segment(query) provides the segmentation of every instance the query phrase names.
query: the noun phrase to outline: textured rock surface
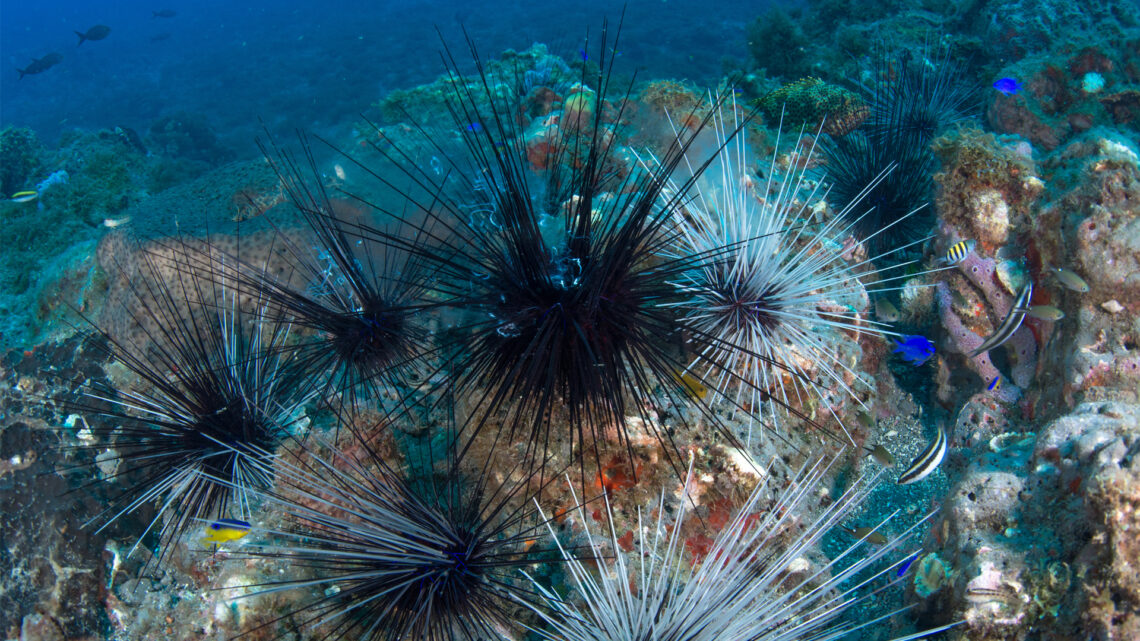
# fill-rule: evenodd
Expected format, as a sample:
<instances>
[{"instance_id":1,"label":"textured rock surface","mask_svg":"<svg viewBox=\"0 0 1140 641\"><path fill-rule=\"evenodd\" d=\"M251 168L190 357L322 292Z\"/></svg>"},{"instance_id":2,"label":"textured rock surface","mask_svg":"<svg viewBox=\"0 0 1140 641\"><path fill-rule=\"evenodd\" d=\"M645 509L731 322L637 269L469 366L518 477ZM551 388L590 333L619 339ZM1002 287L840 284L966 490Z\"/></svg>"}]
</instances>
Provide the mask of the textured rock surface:
<instances>
[{"instance_id":1,"label":"textured rock surface","mask_svg":"<svg viewBox=\"0 0 1140 641\"><path fill-rule=\"evenodd\" d=\"M968 462L946 498L940 522L927 538L925 549L937 552L952 568L951 587L918 602L927 609L959 611L968 623L953 636L962 639L1125 639L1140 626L1140 573L1136 531L1140 524L1140 461L1140 406L1120 403L1086 403L1050 422L1037 435L996 419L979 419L977 409L958 425L963 448L955 452L955 460ZM1001 428L1014 429L986 437Z\"/></svg>"},{"instance_id":2,"label":"textured rock surface","mask_svg":"<svg viewBox=\"0 0 1140 641\"><path fill-rule=\"evenodd\" d=\"M76 488L54 470L75 462L61 459L60 445L71 437L56 433L51 405L39 397L58 385L66 389L88 377L102 375L98 367L85 359L73 359L81 340L75 339L59 345L42 347L34 351L9 353L0 364L0 406L5 410L0 422L0 535L0 622L8 638L73 639L100 638L107 624L104 603L106 581L103 551L105 538L113 532L94 533L84 522L101 510L100 487Z\"/></svg>"}]
</instances>

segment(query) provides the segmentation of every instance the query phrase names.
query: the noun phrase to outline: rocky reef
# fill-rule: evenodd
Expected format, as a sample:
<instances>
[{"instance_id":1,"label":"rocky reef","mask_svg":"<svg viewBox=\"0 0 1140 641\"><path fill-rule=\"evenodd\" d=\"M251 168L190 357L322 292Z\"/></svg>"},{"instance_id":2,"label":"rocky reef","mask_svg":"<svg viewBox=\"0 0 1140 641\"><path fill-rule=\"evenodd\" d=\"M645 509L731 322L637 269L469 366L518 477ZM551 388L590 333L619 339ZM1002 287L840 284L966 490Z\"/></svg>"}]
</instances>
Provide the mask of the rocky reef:
<instances>
[{"instance_id":1,"label":"rocky reef","mask_svg":"<svg viewBox=\"0 0 1140 641\"><path fill-rule=\"evenodd\" d=\"M560 163L581 170L589 144L612 150L600 175L617 186L715 112L708 95L738 95L760 115L742 131L756 151L743 178L759 203L781 196L759 191L764 183L806 168L804 187L821 198L804 203L789 226L847 228L827 190L826 168L777 130L806 131L805 145L856 130L867 119L878 33L891 33L903 59L928 63L935 43L985 92L978 113L922 133L921 153L932 155L930 222L881 274L870 263L868 243L846 235L825 250L868 282L854 305L818 301L820 311L852 318L857 330L879 322L901 337L927 336L937 348L928 364L904 362L884 335L845 329L833 345L836 388L795 399L784 423L753 422L744 403L703 406L709 388L678 370L686 391L629 420L621 452L577 467L581 490L606 506L584 509L559 485L534 491L566 546L589 545L586 526L614 533L606 554L634 553L644 507L669 493L694 513L677 537L693 564L701 563L753 488L790 486L795 470L819 458L836 457L834 469L803 503L798 528L834 504L854 477L879 473L892 482L940 431L947 436L946 460L918 484L883 483L794 564L794 575L829 568L855 538L893 542L917 522L915 550L897 550L898 564L877 581L879 600L856 604L846 616L868 620L887 604L899 611L861 637L883 639L952 624L939 638L997 641L1140 638L1140 180L1140 36L1135 8L1118 1L1075 6L1041 0L945 3L936 7L818 0L803 11L772 10L753 25L743 72L711 88L681 79L650 79L623 97L606 95L593 60L563 60L541 44L487 61L488 95L517 106L506 117L530 173L549 178ZM97 531L87 520L101 511L116 480L108 455L92 449L88 417L61 410L61 401L96 380L110 387L138 384L97 345L109 337L145 347L163 332L122 311L137 302L137 256L168 258L172 237L221 263L239 255L283 283L306 287L283 245L318 248L287 197L290 186L262 160L234 161L202 117L173 113L153 122L145 137L120 129L72 133L48 150L26 129L0 131L0 176L5 196L34 188L35 199L0 202L10 242L0 267L3 358L0 362L0 470L4 632L12 639L309 638L285 612L289 598L274 592L237 600L253 585L295 572L284 560L243 559L240 546L206 551L192 537L172 542L160 571L150 566L157 541L133 539L155 513L150 507ZM448 160L490 124L452 122L456 87L481 87L474 78L446 74L433 83L390 93L333 141L346 153L313 159L321 188L398 211L398 193L366 183L369 166L382 176L403 158L425 176L449 172ZM399 430L380 430L381 410L353 417L394 466L433 452L433 435L448 418L427 411ZM473 469L509 486L521 448L497 441L490 431L468 443ZM557 564L534 564L527 571L557 594L569 594L572 582ZM316 402L304 428L336 442L334 413ZM384 392L384 404L425 399L430 380ZM694 479L682 492L663 432L687 458ZM977 351L1014 314L1026 317L999 347ZM572 469L572 439L550 445L554 465ZM282 516L266 512L254 524L263 534L281 528ZM455 320L442 313L427 325L431 334L453 332ZM822 366L803 357L794 370L815 383ZM730 443L708 426L716 419L749 444ZM780 373L765 394L798 386L792 373ZM1018 80L1018 92L987 89L1002 77ZM104 328L100 339L82 331L87 318ZM805 257L824 251L796 236ZM570 421L566 407L548 410L556 422ZM184 273L164 265L162 278L176 282ZM71 467L88 471L86 480L57 473ZM899 305L870 315L879 298ZM1014 303L1032 285L1028 308Z\"/></svg>"}]
</instances>

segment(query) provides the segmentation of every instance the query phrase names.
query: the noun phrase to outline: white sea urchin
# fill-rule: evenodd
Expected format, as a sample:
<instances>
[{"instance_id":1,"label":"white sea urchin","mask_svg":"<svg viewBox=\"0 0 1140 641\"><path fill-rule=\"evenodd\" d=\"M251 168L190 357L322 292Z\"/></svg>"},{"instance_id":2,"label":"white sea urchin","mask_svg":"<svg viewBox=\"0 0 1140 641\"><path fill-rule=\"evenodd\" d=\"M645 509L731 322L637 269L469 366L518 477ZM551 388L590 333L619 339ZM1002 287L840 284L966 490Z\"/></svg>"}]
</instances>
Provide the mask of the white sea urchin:
<instances>
[{"instance_id":1,"label":"white sea urchin","mask_svg":"<svg viewBox=\"0 0 1140 641\"><path fill-rule=\"evenodd\" d=\"M820 401L821 408L835 410L834 392L841 392L858 401L857 388L870 386L845 355L856 349L853 338L861 333L898 337L887 325L866 319L869 292L864 282L873 282L876 293L890 289L910 262L902 261L877 269L872 261L907 248L910 244L873 257L860 258L848 231L854 223L845 211L818 222L816 213L826 194L806 173L815 147L802 135L788 155L790 168L784 171L775 150L764 184L758 184L748 169L749 148L741 131L741 114L733 104L731 124L721 114L713 119L720 151L693 188L694 198L675 217L681 240L677 252L704 258L675 284L688 298L672 305L681 311L686 329L700 338L700 361L717 363L715 370L701 373L725 399L758 415L778 424L781 409L804 407L809 394Z\"/></svg>"},{"instance_id":2,"label":"white sea urchin","mask_svg":"<svg viewBox=\"0 0 1140 641\"><path fill-rule=\"evenodd\" d=\"M568 548L559 543L572 585L581 599L566 599L531 579L544 605L526 604L544 620L549 628L533 630L543 638L552 641L779 641L795 639L830 640L881 622L897 613L893 611L868 621L853 621L839 616L851 605L873 597L872 583L899 581L893 572L908 556L896 553L926 518L886 544L875 548L863 537L824 565L807 560L820 539L853 513L879 481L879 474L863 477L816 517L808 516L805 509L831 464L821 461L802 469L770 508L763 504L773 489L763 482L754 490L732 520L719 532L709 553L695 567L688 565L681 534L687 500L681 499L674 524L667 526L664 492L656 509L658 520L643 526L639 515L635 549L628 555L621 553L611 511L609 537L591 532L585 511L579 506L576 518L585 530L590 562L613 556L613 562L594 571ZM948 626L905 637L909 640L937 632ZM875 527L880 530L897 512ZM891 556L899 558L893 565L884 561Z\"/></svg>"}]
</instances>

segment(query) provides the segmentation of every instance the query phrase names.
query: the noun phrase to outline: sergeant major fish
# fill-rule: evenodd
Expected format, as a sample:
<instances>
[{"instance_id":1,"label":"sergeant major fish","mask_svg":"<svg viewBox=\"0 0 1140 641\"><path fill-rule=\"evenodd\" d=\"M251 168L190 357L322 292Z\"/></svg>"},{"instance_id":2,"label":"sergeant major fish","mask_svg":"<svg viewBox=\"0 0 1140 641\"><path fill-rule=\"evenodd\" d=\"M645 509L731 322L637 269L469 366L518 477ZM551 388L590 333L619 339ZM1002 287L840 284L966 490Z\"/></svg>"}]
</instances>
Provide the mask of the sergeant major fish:
<instances>
[{"instance_id":1,"label":"sergeant major fish","mask_svg":"<svg viewBox=\"0 0 1140 641\"><path fill-rule=\"evenodd\" d=\"M977 243L972 239L957 242L949 248L942 259L945 264L950 265L955 265L964 260L974 249Z\"/></svg>"}]
</instances>

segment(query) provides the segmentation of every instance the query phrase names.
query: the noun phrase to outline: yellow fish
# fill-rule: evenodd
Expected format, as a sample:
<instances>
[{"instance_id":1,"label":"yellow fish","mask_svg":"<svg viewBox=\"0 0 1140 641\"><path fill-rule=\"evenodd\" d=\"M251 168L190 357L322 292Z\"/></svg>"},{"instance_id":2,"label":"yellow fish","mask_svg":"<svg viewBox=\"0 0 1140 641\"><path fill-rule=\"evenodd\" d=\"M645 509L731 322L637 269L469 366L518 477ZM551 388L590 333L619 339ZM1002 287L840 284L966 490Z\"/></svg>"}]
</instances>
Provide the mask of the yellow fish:
<instances>
[{"instance_id":1,"label":"yellow fish","mask_svg":"<svg viewBox=\"0 0 1140 641\"><path fill-rule=\"evenodd\" d=\"M13 194L10 200L17 203L22 203L32 201L38 197L38 192L34 190L29 191L20 191Z\"/></svg>"},{"instance_id":2,"label":"yellow fish","mask_svg":"<svg viewBox=\"0 0 1140 641\"><path fill-rule=\"evenodd\" d=\"M973 250L976 244L973 239L958 242L949 248L943 259L946 264L957 264L966 258Z\"/></svg>"},{"instance_id":3,"label":"yellow fish","mask_svg":"<svg viewBox=\"0 0 1140 641\"><path fill-rule=\"evenodd\" d=\"M219 544L226 543L240 539L247 535L251 528L250 523L236 519L223 518L210 523L207 527L206 532L202 540L204 544Z\"/></svg>"},{"instance_id":4,"label":"yellow fish","mask_svg":"<svg viewBox=\"0 0 1140 641\"><path fill-rule=\"evenodd\" d=\"M682 386L687 395L696 400L704 399L707 394L708 390L698 377L689 372L674 371L674 377Z\"/></svg>"}]
</instances>

